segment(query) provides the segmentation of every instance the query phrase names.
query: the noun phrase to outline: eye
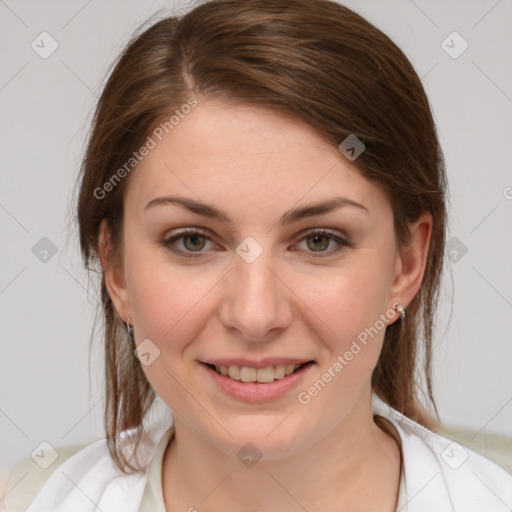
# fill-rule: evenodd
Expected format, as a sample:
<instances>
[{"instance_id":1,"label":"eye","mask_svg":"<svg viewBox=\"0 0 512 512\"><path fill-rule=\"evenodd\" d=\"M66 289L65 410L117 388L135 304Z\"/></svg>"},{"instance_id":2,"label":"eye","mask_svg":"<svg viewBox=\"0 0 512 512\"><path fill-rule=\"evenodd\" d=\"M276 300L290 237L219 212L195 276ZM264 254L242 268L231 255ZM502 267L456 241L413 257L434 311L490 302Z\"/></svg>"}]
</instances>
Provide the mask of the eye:
<instances>
[{"instance_id":1,"label":"eye","mask_svg":"<svg viewBox=\"0 0 512 512\"><path fill-rule=\"evenodd\" d=\"M215 246L211 237L206 231L199 228L192 228L182 231L162 241L162 245L172 252L180 256L187 257L198 257L203 255L205 251L204 249L208 250L208 242ZM352 245L348 240L326 230L315 230L310 232L304 237L300 238L297 247L305 243L306 248L299 249L308 253L308 257L314 258L325 257L332 255ZM334 244L334 249L326 250Z\"/></svg>"},{"instance_id":2,"label":"eye","mask_svg":"<svg viewBox=\"0 0 512 512\"><path fill-rule=\"evenodd\" d=\"M162 241L162 244L172 252L187 257L196 257L202 255L204 249L208 241L213 243L212 238L207 233L207 232L198 228L194 228L188 230L182 231ZM197 254L190 254L192 253L199 253ZM176 247L181 246L182 248Z\"/></svg>"},{"instance_id":3,"label":"eye","mask_svg":"<svg viewBox=\"0 0 512 512\"><path fill-rule=\"evenodd\" d=\"M306 236L302 238L300 243L305 243L307 252L309 252L308 257L316 258L321 257L329 256L342 250L346 247L352 246L348 240L326 230L316 230L314 231L310 231ZM334 250L327 250L331 245L335 245Z\"/></svg>"}]
</instances>

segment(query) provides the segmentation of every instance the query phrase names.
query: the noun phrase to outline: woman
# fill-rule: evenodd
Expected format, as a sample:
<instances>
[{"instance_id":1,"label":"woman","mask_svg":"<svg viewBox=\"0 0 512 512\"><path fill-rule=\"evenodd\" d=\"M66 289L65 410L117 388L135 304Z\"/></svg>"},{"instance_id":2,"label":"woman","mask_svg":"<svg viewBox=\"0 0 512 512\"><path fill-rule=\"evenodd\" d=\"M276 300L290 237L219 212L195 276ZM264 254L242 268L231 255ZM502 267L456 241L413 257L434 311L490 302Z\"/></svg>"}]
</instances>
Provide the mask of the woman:
<instances>
[{"instance_id":1,"label":"woman","mask_svg":"<svg viewBox=\"0 0 512 512\"><path fill-rule=\"evenodd\" d=\"M404 54L379 30L346 7L324 0L222 0L203 3L181 18L164 18L131 41L109 78L98 105L82 169L78 207L79 234L85 265L99 263L105 324L106 374L105 438L76 453L55 471L28 510L191 511L243 510L502 511L512 508L512 477L490 461L430 431L436 422L419 399L418 379L423 375L433 410L430 368L432 333L444 255L447 186L443 160L428 100L418 77ZM148 412L157 394L173 413L173 424L147 425Z\"/></svg>"}]
</instances>

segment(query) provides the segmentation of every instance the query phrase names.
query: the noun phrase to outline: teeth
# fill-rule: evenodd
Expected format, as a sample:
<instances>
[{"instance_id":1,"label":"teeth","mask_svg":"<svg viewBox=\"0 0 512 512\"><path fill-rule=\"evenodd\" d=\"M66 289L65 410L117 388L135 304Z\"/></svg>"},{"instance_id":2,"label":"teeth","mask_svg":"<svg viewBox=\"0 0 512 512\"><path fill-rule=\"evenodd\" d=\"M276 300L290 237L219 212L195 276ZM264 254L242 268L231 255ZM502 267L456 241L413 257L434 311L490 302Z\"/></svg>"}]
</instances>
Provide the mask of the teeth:
<instances>
[{"instance_id":1,"label":"teeth","mask_svg":"<svg viewBox=\"0 0 512 512\"><path fill-rule=\"evenodd\" d=\"M241 367L239 371L240 379L243 382L253 382L257 380L258 369L246 367Z\"/></svg>"},{"instance_id":2,"label":"teeth","mask_svg":"<svg viewBox=\"0 0 512 512\"><path fill-rule=\"evenodd\" d=\"M256 369L251 367L229 366L215 366L215 370L222 375L228 376L232 379L244 382L255 382L266 383L281 379L291 374L298 368L302 366L302 364L291 364L287 365L279 365Z\"/></svg>"}]
</instances>

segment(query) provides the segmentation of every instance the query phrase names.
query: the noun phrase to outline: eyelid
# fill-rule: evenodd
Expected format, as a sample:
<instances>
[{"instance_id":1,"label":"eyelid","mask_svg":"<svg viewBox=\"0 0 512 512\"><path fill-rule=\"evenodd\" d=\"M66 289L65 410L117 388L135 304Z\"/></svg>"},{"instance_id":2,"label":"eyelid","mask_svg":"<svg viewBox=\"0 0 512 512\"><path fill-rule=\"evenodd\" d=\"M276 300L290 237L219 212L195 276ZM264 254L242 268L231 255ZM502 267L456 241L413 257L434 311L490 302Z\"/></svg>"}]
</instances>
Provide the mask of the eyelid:
<instances>
[{"instance_id":1,"label":"eyelid","mask_svg":"<svg viewBox=\"0 0 512 512\"><path fill-rule=\"evenodd\" d=\"M295 244L305 240L310 236L317 235L322 235L327 236L338 244L336 248L326 251L306 251L307 255L306 257L310 259L316 259L327 258L330 256L336 255L347 248L353 248L353 244L346 235L332 230L328 228L310 228L299 233L295 238Z\"/></svg>"},{"instance_id":2,"label":"eyelid","mask_svg":"<svg viewBox=\"0 0 512 512\"><path fill-rule=\"evenodd\" d=\"M313 259L327 257L336 254L346 248L353 246L346 235L333 231L328 228L309 228L298 233L293 239L293 243L296 244L304 240L313 235L325 235L338 244L337 248L326 251L307 251L308 257ZM173 243L188 235L192 235L196 234L215 244L215 239L210 233L208 229L196 227L184 228L169 237L165 237L162 241L163 246L172 252L186 258L201 257L207 251L185 251L178 249L172 248Z\"/></svg>"},{"instance_id":3,"label":"eyelid","mask_svg":"<svg viewBox=\"0 0 512 512\"><path fill-rule=\"evenodd\" d=\"M172 246L173 244L182 238L192 235L198 235L202 237L216 245L217 245L214 238L211 234L208 229L196 227L190 227L181 229L172 235L163 237L162 244L166 247L171 251L180 254L185 254L194 256L194 251L190 251L186 252L179 249L173 249ZM204 253L204 251L197 251L198 256Z\"/></svg>"},{"instance_id":4,"label":"eyelid","mask_svg":"<svg viewBox=\"0 0 512 512\"><path fill-rule=\"evenodd\" d=\"M329 228L325 228L319 227L321 228L309 228L301 231L295 235L294 240L301 240L306 237L310 235L317 234L323 234L331 236L334 238L338 238L347 239L348 237L342 232Z\"/></svg>"}]
</instances>

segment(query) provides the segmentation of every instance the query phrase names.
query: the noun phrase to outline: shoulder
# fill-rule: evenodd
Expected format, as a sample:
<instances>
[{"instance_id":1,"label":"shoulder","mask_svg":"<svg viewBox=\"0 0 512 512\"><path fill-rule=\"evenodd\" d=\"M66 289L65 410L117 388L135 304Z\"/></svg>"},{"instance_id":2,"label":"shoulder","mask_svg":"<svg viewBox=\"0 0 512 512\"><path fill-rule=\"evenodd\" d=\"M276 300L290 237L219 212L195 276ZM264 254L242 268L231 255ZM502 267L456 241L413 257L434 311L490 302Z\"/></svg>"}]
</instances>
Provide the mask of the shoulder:
<instances>
[{"instance_id":1,"label":"shoulder","mask_svg":"<svg viewBox=\"0 0 512 512\"><path fill-rule=\"evenodd\" d=\"M83 512L97 510L127 512L138 510L138 504L142 497L146 481L146 471L126 474L117 467L110 456L106 440L103 438L86 445L80 445L58 449L58 461L45 471L34 470L35 463L30 458L18 463L12 471L9 480L8 489L12 489L12 495L6 504L8 512L39 512L51 510L54 512L74 510ZM148 465L157 442L165 430L162 424L145 433L140 447L138 460L144 468ZM128 442L131 431L121 433L121 442ZM26 475L16 486L16 481Z\"/></svg>"},{"instance_id":2,"label":"shoulder","mask_svg":"<svg viewBox=\"0 0 512 512\"><path fill-rule=\"evenodd\" d=\"M401 438L408 507L409 512L453 511L468 512L503 512L512 510L512 475L492 461L469 448L427 429L407 418L374 396L374 413L386 417L396 428Z\"/></svg>"}]
</instances>

